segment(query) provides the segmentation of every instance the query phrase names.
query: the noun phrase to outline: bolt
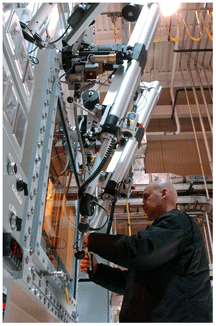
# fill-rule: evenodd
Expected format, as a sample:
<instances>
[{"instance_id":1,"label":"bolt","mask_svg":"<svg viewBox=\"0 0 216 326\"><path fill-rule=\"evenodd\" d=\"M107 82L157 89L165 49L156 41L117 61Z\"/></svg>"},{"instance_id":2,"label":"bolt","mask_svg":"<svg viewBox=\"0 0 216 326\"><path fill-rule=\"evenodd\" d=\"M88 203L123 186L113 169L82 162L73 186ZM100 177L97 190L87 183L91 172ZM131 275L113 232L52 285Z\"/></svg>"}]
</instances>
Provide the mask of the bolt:
<instances>
[{"instance_id":1,"label":"bolt","mask_svg":"<svg viewBox=\"0 0 216 326\"><path fill-rule=\"evenodd\" d=\"M26 256L25 259L25 263L28 264L29 260L29 256Z\"/></svg>"},{"instance_id":2,"label":"bolt","mask_svg":"<svg viewBox=\"0 0 216 326\"><path fill-rule=\"evenodd\" d=\"M24 234L24 241L27 241L28 237L28 235L26 234Z\"/></svg>"},{"instance_id":3,"label":"bolt","mask_svg":"<svg viewBox=\"0 0 216 326\"><path fill-rule=\"evenodd\" d=\"M28 284L31 280L31 278L28 274L27 278L27 282Z\"/></svg>"},{"instance_id":4,"label":"bolt","mask_svg":"<svg viewBox=\"0 0 216 326\"><path fill-rule=\"evenodd\" d=\"M31 207L31 212L32 216L34 212L34 208L32 207Z\"/></svg>"},{"instance_id":5,"label":"bolt","mask_svg":"<svg viewBox=\"0 0 216 326\"><path fill-rule=\"evenodd\" d=\"M29 252L31 256L34 252L32 248L31 247L29 251Z\"/></svg>"},{"instance_id":6,"label":"bolt","mask_svg":"<svg viewBox=\"0 0 216 326\"><path fill-rule=\"evenodd\" d=\"M31 227L29 227L28 230L28 234L31 234Z\"/></svg>"}]
</instances>

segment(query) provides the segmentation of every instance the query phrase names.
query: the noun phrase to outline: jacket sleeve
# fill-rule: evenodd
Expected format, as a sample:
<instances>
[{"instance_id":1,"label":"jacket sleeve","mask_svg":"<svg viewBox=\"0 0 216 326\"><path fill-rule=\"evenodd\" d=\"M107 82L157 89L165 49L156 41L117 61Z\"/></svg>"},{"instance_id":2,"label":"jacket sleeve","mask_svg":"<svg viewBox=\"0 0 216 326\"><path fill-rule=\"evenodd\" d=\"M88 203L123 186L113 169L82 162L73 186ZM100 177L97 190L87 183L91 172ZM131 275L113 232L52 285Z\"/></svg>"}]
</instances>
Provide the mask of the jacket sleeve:
<instances>
[{"instance_id":1,"label":"jacket sleeve","mask_svg":"<svg viewBox=\"0 0 216 326\"><path fill-rule=\"evenodd\" d=\"M102 264L98 264L98 266L96 272L90 278L93 282L111 291L121 295L124 293L125 286L128 274L128 270L122 270L118 268L114 268L107 265Z\"/></svg>"},{"instance_id":2,"label":"jacket sleeve","mask_svg":"<svg viewBox=\"0 0 216 326\"><path fill-rule=\"evenodd\" d=\"M120 266L134 269L144 271L152 269L167 263L181 252L186 234L186 229L184 225L180 223L178 217L168 216L167 218L149 227L144 231L140 231L137 236L133 235L129 237L125 235L110 235L98 233L89 234L88 245L89 250L110 261Z\"/></svg>"}]
</instances>

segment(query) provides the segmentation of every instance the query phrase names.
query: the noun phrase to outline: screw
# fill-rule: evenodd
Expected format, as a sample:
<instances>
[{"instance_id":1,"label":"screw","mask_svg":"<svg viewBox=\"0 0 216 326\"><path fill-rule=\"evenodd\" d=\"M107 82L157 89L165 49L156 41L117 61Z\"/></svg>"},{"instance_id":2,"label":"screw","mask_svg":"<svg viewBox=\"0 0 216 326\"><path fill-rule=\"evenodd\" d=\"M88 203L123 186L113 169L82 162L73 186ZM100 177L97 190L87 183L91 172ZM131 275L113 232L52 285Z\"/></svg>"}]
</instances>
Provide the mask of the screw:
<instances>
[{"instance_id":1,"label":"screw","mask_svg":"<svg viewBox=\"0 0 216 326\"><path fill-rule=\"evenodd\" d=\"M28 237L28 235L26 234L24 234L24 241L27 241Z\"/></svg>"}]
</instances>

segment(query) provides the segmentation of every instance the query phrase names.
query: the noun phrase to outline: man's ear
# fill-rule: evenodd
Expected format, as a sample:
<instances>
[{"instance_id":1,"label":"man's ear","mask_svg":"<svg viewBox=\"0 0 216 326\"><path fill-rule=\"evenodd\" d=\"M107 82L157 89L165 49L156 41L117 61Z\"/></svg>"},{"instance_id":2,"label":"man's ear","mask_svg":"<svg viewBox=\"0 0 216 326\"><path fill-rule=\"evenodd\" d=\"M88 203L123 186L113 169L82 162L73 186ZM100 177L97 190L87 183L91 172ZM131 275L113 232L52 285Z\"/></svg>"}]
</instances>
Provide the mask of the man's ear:
<instances>
[{"instance_id":1,"label":"man's ear","mask_svg":"<svg viewBox=\"0 0 216 326\"><path fill-rule=\"evenodd\" d=\"M166 187L165 189L163 189L161 193L162 193L162 198L165 199L167 198L168 194Z\"/></svg>"}]
</instances>

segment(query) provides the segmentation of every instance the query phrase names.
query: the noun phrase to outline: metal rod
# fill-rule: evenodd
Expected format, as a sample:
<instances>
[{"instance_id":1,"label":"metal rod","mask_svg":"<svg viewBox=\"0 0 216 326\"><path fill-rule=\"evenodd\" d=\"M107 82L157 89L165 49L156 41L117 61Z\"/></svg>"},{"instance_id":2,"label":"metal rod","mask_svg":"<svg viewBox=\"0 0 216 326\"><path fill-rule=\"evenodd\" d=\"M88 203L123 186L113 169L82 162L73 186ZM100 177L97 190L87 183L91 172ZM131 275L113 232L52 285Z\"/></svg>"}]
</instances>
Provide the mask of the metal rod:
<instances>
[{"instance_id":1,"label":"metal rod","mask_svg":"<svg viewBox=\"0 0 216 326\"><path fill-rule=\"evenodd\" d=\"M213 128L212 121L209 110L208 106L204 92L204 88L203 88L201 79L199 70L196 64L195 67L195 68L198 80L199 80L200 87L203 99L206 110L207 115L209 123L212 133L213 135Z\"/></svg>"},{"instance_id":2,"label":"metal rod","mask_svg":"<svg viewBox=\"0 0 216 326\"><path fill-rule=\"evenodd\" d=\"M141 78L141 71L143 67L141 67L139 62L134 58L125 73L123 80L115 98L114 103L111 109L110 114L115 116L120 119L124 117L127 111L128 107L132 100L136 90ZM159 9L157 4L153 3L149 9L149 13L148 13L146 21L142 21L142 26L141 33L137 35L136 43L144 44L147 51L149 46L152 39L154 30L155 30L159 16ZM142 16L142 12L141 13L136 24L140 24L140 20ZM146 10L145 5L142 11L144 11Z\"/></svg>"},{"instance_id":3,"label":"metal rod","mask_svg":"<svg viewBox=\"0 0 216 326\"><path fill-rule=\"evenodd\" d=\"M213 174L213 164L212 157L210 151L209 145L207 139L206 132L203 121L200 110L199 102L197 96L195 88L194 82L191 71L188 63L187 65L187 69L191 80L193 91L194 96L197 107L197 109L201 126L201 127L203 134L204 141L206 148L208 158L210 166L211 171Z\"/></svg>"},{"instance_id":4,"label":"metal rod","mask_svg":"<svg viewBox=\"0 0 216 326\"><path fill-rule=\"evenodd\" d=\"M209 82L207 75L205 66L204 65L202 66L205 76L208 87L212 102L213 102L212 87L210 87Z\"/></svg>"},{"instance_id":5,"label":"metal rod","mask_svg":"<svg viewBox=\"0 0 216 326\"><path fill-rule=\"evenodd\" d=\"M175 99L174 101L172 113L171 118L172 120L175 112L175 110L178 96L178 92L181 91L185 91L185 89L183 88L178 88L176 91ZM187 91L193 91L193 88L186 88ZM196 91L200 91L202 89L198 87L195 88ZM203 88L203 90L209 90L209 86L208 88ZM211 90L213 89L211 86Z\"/></svg>"},{"instance_id":6,"label":"metal rod","mask_svg":"<svg viewBox=\"0 0 216 326\"><path fill-rule=\"evenodd\" d=\"M185 93L187 102L190 115L192 126L194 134L195 141L197 149L199 160L200 165L203 179L205 187L205 189L207 197L207 201L209 201L209 194L205 177L203 166L201 155L201 154L197 137L195 126L192 114L192 111L190 105L189 99L188 97L186 85L182 69L180 66L181 69L180 69L184 86Z\"/></svg>"}]
</instances>

